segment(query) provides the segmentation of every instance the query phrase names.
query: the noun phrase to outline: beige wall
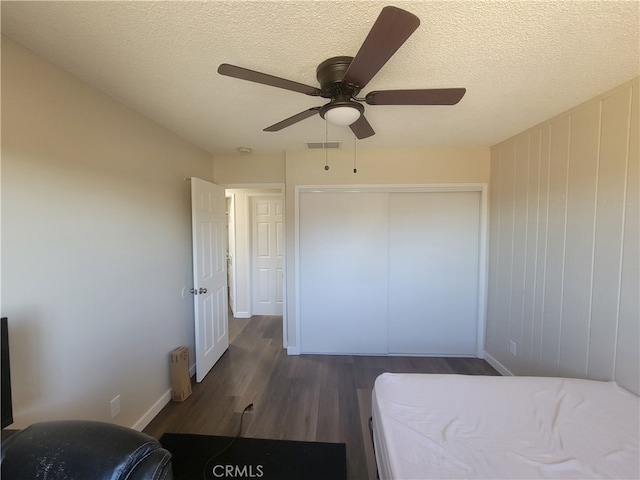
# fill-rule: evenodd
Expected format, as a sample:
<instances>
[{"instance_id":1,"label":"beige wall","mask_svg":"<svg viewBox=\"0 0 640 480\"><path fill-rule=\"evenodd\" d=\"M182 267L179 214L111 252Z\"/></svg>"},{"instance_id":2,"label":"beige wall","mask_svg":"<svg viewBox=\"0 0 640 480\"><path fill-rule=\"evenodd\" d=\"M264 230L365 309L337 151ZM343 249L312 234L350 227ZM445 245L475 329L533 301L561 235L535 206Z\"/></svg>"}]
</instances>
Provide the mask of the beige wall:
<instances>
[{"instance_id":1,"label":"beige wall","mask_svg":"<svg viewBox=\"0 0 640 480\"><path fill-rule=\"evenodd\" d=\"M639 232L639 82L635 80L493 147L491 151L491 167L489 292L486 349L490 359L502 369L516 374L572 376L615 381L636 393L640 391ZM516 356L509 354L509 341L516 343Z\"/></svg>"},{"instance_id":2,"label":"beige wall","mask_svg":"<svg viewBox=\"0 0 640 480\"><path fill-rule=\"evenodd\" d=\"M288 345L294 353L296 349L295 284L295 227L296 185L422 185L452 183L488 183L490 178L490 149L486 147L469 148L397 149L379 150L360 149L355 152L350 148L329 151L319 150L288 151L281 155L242 155L216 156L214 160L214 181L220 185L247 186L254 184L285 185L286 245L286 280L287 286L285 311L288 319ZM355 159L357 174L353 173ZM329 170L324 169L326 162L330 166Z\"/></svg>"},{"instance_id":3,"label":"beige wall","mask_svg":"<svg viewBox=\"0 0 640 480\"><path fill-rule=\"evenodd\" d=\"M225 185L266 184L283 184L285 180L285 158L284 154L259 155L249 154L239 154L235 155L222 155L214 157L214 164L213 173L214 183Z\"/></svg>"},{"instance_id":4,"label":"beige wall","mask_svg":"<svg viewBox=\"0 0 640 480\"><path fill-rule=\"evenodd\" d=\"M212 181L212 156L114 101L8 39L2 37L2 315L9 318L15 429L39 420L82 418L109 421L141 429L170 398L168 351L185 344L193 351L194 334L192 297L181 290L191 285L190 188L184 177L197 176ZM109 401L120 394L121 413L111 420Z\"/></svg>"},{"instance_id":5,"label":"beige wall","mask_svg":"<svg viewBox=\"0 0 640 480\"><path fill-rule=\"evenodd\" d=\"M330 168L325 171L325 150L303 150L286 152L286 181L288 189L300 185L378 184L420 184L443 183L484 183L490 180L490 148L481 147L474 148L393 149L357 150L355 158L358 172L354 175L354 152L348 148L337 150L328 150L327 162Z\"/></svg>"}]
</instances>

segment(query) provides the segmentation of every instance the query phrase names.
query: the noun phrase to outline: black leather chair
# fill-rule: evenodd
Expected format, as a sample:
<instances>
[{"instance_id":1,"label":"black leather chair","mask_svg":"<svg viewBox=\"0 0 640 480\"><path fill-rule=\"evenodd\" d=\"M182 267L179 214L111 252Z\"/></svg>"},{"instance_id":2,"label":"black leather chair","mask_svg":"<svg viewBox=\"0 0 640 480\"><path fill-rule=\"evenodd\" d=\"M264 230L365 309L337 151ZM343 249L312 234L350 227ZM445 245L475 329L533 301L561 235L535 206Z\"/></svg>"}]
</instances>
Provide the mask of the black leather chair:
<instances>
[{"instance_id":1,"label":"black leather chair","mask_svg":"<svg viewBox=\"0 0 640 480\"><path fill-rule=\"evenodd\" d=\"M123 480L172 479L171 454L154 438L135 430L113 424L91 421L54 421L34 424L25 429L15 433L2 442L0 475L3 480L23 480L27 479L66 480Z\"/></svg>"}]
</instances>

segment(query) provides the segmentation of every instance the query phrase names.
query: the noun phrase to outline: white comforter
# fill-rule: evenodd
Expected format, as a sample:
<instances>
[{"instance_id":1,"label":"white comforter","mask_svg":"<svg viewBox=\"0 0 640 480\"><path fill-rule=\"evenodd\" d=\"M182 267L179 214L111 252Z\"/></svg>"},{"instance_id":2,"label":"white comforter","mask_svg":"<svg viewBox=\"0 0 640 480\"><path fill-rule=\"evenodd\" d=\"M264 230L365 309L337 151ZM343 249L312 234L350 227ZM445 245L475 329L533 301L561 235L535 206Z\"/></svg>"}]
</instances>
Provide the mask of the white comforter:
<instances>
[{"instance_id":1,"label":"white comforter","mask_svg":"<svg viewBox=\"0 0 640 480\"><path fill-rule=\"evenodd\" d=\"M381 480L467 478L471 479L566 478L582 479L591 478L640 479L639 433L640 427L640 399L614 383L562 378L403 374L384 373L375 382L372 406L376 455Z\"/></svg>"}]
</instances>

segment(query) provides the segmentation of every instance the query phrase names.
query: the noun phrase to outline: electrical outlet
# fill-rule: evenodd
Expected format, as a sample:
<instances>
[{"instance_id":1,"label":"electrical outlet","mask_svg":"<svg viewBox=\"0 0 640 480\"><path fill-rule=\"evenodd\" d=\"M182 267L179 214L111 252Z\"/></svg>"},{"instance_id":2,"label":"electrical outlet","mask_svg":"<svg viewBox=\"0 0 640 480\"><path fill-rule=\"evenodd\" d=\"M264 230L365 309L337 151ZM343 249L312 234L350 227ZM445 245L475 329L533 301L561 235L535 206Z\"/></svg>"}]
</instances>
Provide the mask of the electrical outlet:
<instances>
[{"instance_id":1,"label":"electrical outlet","mask_svg":"<svg viewBox=\"0 0 640 480\"><path fill-rule=\"evenodd\" d=\"M117 416L120 412L120 394L117 395L117 396L113 398L110 402L111 418L113 418Z\"/></svg>"},{"instance_id":2,"label":"electrical outlet","mask_svg":"<svg viewBox=\"0 0 640 480\"><path fill-rule=\"evenodd\" d=\"M514 341L510 341L509 344L509 349L510 353L512 356L516 356L517 348L517 346L515 342Z\"/></svg>"}]
</instances>

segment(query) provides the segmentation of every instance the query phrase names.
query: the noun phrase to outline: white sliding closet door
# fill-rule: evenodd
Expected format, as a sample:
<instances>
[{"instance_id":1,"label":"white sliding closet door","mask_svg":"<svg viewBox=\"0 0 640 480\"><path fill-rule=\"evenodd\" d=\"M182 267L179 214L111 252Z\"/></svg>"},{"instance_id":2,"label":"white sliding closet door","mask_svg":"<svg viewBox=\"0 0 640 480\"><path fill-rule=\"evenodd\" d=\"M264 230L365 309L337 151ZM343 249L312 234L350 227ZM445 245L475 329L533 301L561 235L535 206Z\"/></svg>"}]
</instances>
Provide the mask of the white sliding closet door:
<instances>
[{"instance_id":1,"label":"white sliding closet door","mask_svg":"<svg viewBox=\"0 0 640 480\"><path fill-rule=\"evenodd\" d=\"M299 293L300 335L301 353L339 353L372 354L387 353L387 304L388 198L387 193L301 192L299 198Z\"/></svg>"},{"instance_id":2,"label":"white sliding closet door","mask_svg":"<svg viewBox=\"0 0 640 480\"><path fill-rule=\"evenodd\" d=\"M480 216L480 192L421 192L417 193L391 193L389 206L389 352L396 354L464 355L476 355L477 342L479 246Z\"/></svg>"},{"instance_id":3,"label":"white sliding closet door","mask_svg":"<svg viewBox=\"0 0 640 480\"><path fill-rule=\"evenodd\" d=\"M454 355L475 356L478 352L478 326L481 196L479 191L439 191L391 189L355 192L332 190L321 192L299 191L298 253L299 257L298 302L301 353L436 355Z\"/></svg>"}]
</instances>

